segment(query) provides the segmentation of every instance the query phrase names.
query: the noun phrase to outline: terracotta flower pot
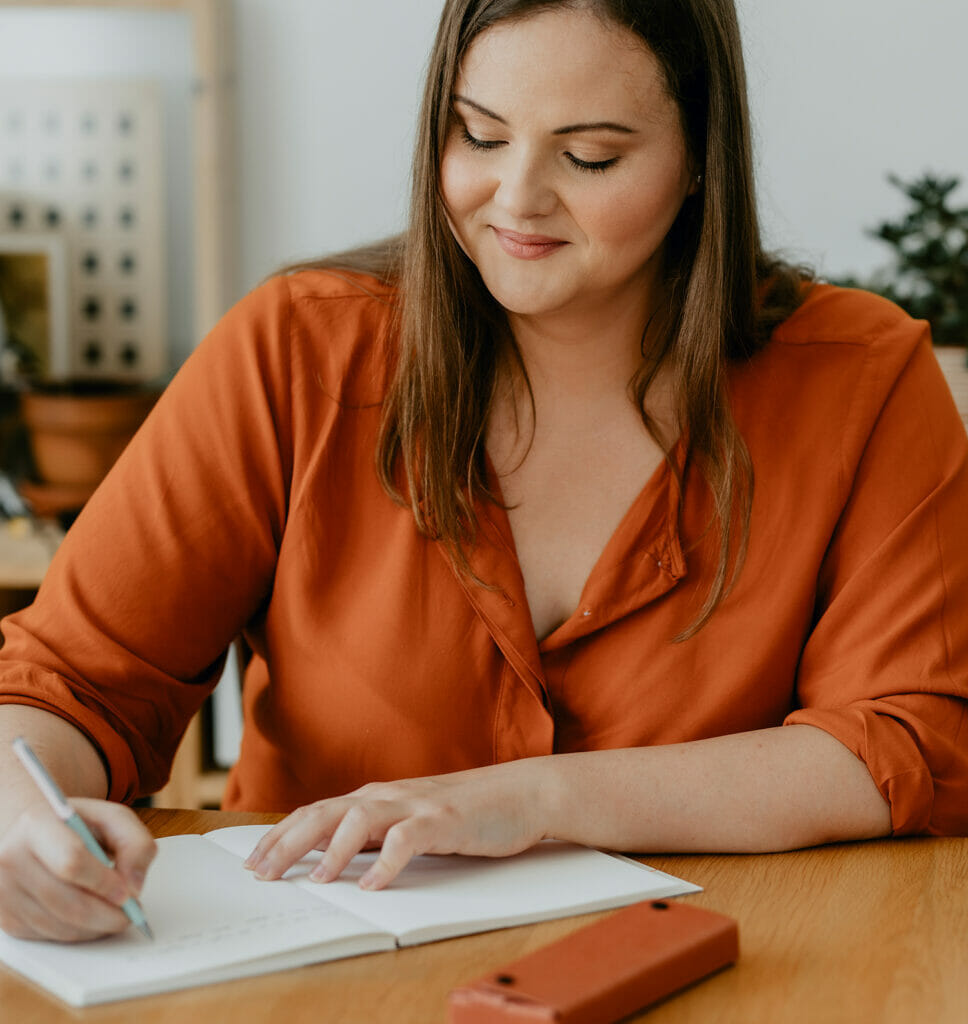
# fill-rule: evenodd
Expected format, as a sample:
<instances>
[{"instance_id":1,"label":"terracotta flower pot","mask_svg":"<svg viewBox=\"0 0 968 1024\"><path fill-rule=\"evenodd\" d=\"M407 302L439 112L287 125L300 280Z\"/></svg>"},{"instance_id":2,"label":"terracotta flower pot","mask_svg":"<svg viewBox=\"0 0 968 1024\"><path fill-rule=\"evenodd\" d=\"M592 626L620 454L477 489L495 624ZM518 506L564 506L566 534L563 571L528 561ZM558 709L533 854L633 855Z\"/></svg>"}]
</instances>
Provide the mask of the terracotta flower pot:
<instances>
[{"instance_id":1,"label":"terracotta flower pot","mask_svg":"<svg viewBox=\"0 0 968 1024\"><path fill-rule=\"evenodd\" d=\"M24 393L21 398L22 417L30 436L31 448L38 475L44 484L70 488L78 493L83 491L92 492L107 473L145 418L157 399L159 393L136 386L127 386L109 382L82 381L73 383L43 386Z\"/></svg>"}]
</instances>

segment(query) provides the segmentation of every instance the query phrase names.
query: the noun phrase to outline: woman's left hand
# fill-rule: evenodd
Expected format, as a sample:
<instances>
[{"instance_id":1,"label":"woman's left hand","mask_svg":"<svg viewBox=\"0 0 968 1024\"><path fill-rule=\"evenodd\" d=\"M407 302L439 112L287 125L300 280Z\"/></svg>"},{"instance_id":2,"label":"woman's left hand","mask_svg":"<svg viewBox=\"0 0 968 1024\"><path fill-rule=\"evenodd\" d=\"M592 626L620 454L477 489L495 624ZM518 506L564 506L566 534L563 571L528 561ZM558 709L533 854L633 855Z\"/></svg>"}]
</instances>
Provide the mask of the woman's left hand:
<instances>
[{"instance_id":1,"label":"woman's left hand","mask_svg":"<svg viewBox=\"0 0 968 1024\"><path fill-rule=\"evenodd\" d=\"M534 758L444 775L367 785L347 795L323 800L297 809L264 836L245 863L260 879L276 880L311 850L324 850L324 856L308 877L322 883L337 878L359 851L380 847L380 856L359 881L360 887L377 890L388 885L416 854L457 854L500 857L517 853L544 839L542 790L551 758Z\"/></svg>"}]
</instances>

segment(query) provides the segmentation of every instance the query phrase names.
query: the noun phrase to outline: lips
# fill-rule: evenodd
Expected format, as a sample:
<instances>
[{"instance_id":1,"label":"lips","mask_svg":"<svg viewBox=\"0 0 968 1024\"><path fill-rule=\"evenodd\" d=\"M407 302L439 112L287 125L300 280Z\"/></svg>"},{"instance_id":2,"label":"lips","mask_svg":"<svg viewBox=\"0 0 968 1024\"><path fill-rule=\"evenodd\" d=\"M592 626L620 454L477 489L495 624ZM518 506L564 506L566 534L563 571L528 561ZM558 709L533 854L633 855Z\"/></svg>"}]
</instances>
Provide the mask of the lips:
<instances>
[{"instance_id":1,"label":"lips","mask_svg":"<svg viewBox=\"0 0 968 1024\"><path fill-rule=\"evenodd\" d=\"M491 227L502 249L509 255L515 258L525 260L535 260L543 258L552 254L569 243L563 240L541 235L529 235L495 227Z\"/></svg>"}]
</instances>

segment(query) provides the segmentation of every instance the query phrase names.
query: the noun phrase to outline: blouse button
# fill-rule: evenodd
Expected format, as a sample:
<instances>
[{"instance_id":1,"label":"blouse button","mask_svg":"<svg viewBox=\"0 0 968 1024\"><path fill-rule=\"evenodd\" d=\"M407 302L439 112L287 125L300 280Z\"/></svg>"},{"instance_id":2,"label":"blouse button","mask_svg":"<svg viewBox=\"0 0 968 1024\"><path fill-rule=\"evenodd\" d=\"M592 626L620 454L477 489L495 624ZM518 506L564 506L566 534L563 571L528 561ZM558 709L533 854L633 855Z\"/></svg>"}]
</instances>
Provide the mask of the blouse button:
<instances>
[{"instance_id":1,"label":"blouse button","mask_svg":"<svg viewBox=\"0 0 968 1024\"><path fill-rule=\"evenodd\" d=\"M583 617L590 617L592 613L591 609L584 609L582 613Z\"/></svg>"}]
</instances>

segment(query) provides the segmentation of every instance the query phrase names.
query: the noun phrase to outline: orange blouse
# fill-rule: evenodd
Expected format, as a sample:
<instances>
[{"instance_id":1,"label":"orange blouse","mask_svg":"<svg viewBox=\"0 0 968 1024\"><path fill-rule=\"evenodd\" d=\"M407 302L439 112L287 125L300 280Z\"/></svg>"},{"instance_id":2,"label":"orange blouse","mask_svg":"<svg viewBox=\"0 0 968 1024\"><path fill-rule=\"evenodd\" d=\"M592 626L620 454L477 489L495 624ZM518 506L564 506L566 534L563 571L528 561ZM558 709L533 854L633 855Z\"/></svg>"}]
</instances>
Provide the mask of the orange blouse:
<instances>
[{"instance_id":1,"label":"orange blouse","mask_svg":"<svg viewBox=\"0 0 968 1024\"><path fill-rule=\"evenodd\" d=\"M245 735L224 806L280 811L375 780L434 774L551 752L666 744L790 723L808 723L830 732L864 761L891 807L894 832L968 833L968 440L929 345L927 327L874 296L819 285L759 355L730 372L733 412L752 455L756 477L749 554L736 585L698 636L678 644L671 639L691 622L708 589L718 548L706 487L676 448L685 481L682 496L666 464L647 481L592 569L576 613L539 644L535 636L506 515L488 505L470 564L495 590L459 578L440 544L419 536L409 511L392 503L376 477L374 454L389 361L392 290L353 274L305 272L268 282L233 309L187 361L136 438L70 530L32 607L5 619L0 666L0 700L48 708L77 725L104 754L113 799L129 800L163 785L179 737L214 683L230 639L243 631L255 653L244 684Z\"/></svg>"}]
</instances>

